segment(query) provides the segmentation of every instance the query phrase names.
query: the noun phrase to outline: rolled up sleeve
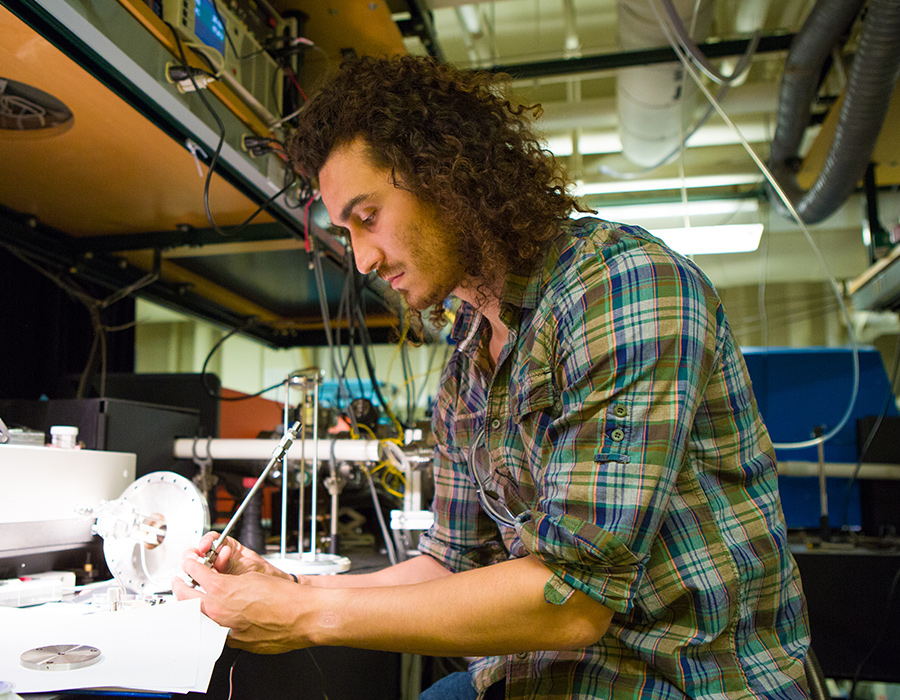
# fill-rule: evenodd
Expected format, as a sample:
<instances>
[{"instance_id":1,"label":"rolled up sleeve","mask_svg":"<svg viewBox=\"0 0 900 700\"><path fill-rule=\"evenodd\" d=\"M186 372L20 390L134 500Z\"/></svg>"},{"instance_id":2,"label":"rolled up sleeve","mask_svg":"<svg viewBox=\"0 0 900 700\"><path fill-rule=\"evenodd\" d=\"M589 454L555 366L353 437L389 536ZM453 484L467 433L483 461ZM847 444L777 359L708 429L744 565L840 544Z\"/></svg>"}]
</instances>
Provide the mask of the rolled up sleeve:
<instances>
[{"instance_id":1,"label":"rolled up sleeve","mask_svg":"<svg viewBox=\"0 0 900 700\"><path fill-rule=\"evenodd\" d=\"M562 603L577 589L617 612L629 612L650 557L651 545L659 530L685 457L691 426L716 356L716 298L713 289L691 265L652 241L624 250L610 250L598 266L595 259L557 291L560 301L524 341L531 344L529 365L511 379L512 422L506 429L527 437L517 440L495 433L493 446L503 462L522 465L511 470L512 479L526 486L504 490L514 512L520 513L517 535L525 551L538 557L553 574L544 591L549 603ZM546 397L534 405L517 397ZM533 386L542 380L551 383L549 391Z\"/></svg>"}]
</instances>

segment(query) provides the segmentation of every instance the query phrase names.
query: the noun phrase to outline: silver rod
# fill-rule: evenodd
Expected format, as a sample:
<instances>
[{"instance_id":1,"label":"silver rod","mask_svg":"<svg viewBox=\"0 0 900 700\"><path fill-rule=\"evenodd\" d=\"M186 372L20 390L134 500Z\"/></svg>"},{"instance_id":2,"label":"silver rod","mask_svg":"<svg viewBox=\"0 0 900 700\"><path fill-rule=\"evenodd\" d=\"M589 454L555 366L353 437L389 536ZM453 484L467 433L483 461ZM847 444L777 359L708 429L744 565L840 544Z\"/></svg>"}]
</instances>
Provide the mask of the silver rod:
<instances>
[{"instance_id":1,"label":"silver rod","mask_svg":"<svg viewBox=\"0 0 900 700\"><path fill-rule=\"evenodd\" d=\"M313 439L315 447L312 463L312 472L311 477L312 481L311 506L311 531L310 552L313 558L316 559L316 539L317 517L317 488L318 466L319 462L318 453L318 390L319 382L317 376L313 381Z\"/></svg>"},{"instance_id":2,"label":"silver rod","mask_svg":"<svg viewBox=\"0 0 900 700\"><path fill-rule=\"evenodd\" d=\"M827 484L825 471L824 452L824 445L821 441L817 446L818 458L818 463L817 467L819 487L820 515L827 520L828 514L828 503Z\"/></svg>"},{"instance_id":3,"label":"silver rod","mask_svg":"<svg viewBox=\"0 0 900 700\"><path fill-rule=\"evenodd\" d=\"M296 436L300 426L300 422L295 422L285 434L274 451L271 458L251 489L247 494L239 507L203 559L204 565L211 566L216 559L219 549L237 522L252 498L256 493L276 463L283 459Z\"/></svg>"},{"instance_id":4,"label":"silver rod","mask_svg":"<svg viewBox=\"0 0 900 700\"><path fill-rule=\"evenodd\" d=\"M302 557L304 533L305 531L305 485L304 480L306 469L306 456L305 452L306 442L307 416L307 388L304 381L300 416L302 428L301 455L299 476L298 480L299 488L298 537L298 560Z\"/></svg>"},{"instance_id":5,"label":"silver rod","mask_svg":"<svg viewBox=\"0 0 900 700\"><path fill-rule=\"evenodd\" d=\"M288 480L288 461L286 453L282 460L282 487L280 552L280 556L283 562L286 556L287 528L287 510L288 502L287 498ZM288 428L289 399L290 393L290 377L285 383L285 392L283 416L283 426L284 434L287 434Z\"/></svg>"},{"instance_id":6,"label":"silver rod","mask_svg":"<svg viewBox=\"0 0 900 700\"><path fill-rule=\"evenodd\" d=\"M339 504L338 481L338 475L334 458L330 462L330 474L333 482L331 494L331 518L330 529L331 541L335 543L338 532L338 518Z\"/></svg>"}]
</instances>

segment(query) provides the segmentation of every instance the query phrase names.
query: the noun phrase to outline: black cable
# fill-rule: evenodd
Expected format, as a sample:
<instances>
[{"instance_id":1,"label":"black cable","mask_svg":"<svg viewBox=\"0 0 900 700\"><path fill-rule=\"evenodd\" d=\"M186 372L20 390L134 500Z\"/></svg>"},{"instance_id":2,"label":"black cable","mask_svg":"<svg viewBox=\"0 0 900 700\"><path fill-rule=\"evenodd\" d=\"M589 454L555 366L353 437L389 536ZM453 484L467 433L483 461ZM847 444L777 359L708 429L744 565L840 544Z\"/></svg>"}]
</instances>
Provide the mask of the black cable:
<instances>
[{"instance_id":1,"label":"black cable","mask_svg":"<svg viewBox=\"0 0 900 700\"><path fill-rule=\"evenodd\" d=\"M207 110L212 116L219 130L219 139L212 157L209 162L204 185L203 203L206 216L212 228L221 236L227 238L235 235L245 228L278 197L283 194L293 185L295 180L292 169L285 169L289 175L287 184L283 188L260 204L250 216L237 226L226 231L220 228L214 220L210 205L209 196L212 176L225 141L226 133L224 124L196 82L193 72L187 60L182 41L178 33L170 23L166 22L173 34L182 64L193 86L196 93Z\"/></svg>"},{"instance_id":2,"label":"black cable","mask_svg":"<svg viewBox=\"0 0 900 700\"><path fill-rule=\"evenodd\" d=\"M338 364L340 368L339 382L347 379L347 370L353 357L352 333L349 333L349 314L348 317L348 352L345 359L341 359L340 342L340 331L345 312L348 307L349 290L346 275L339 302L335 322L338 334L338 342L335 349L338 359ZM338 405L340 408L340 397L338 394ZM347 398L352 401L351 397Z\"/></svg>"},{"instance_id":3,"label":"black cable","mask_svg":"<svg viewBox=\"0 0 900 700\"><path fill-rule=\"evenodd\" d=\"M366 312L363 300L364 277L358 274L354 264L351 271L354 275L355 283L353 287L355 291L353 311L357 320L360 333L360 338L365 362L375 395L388 417L399 426L401 422L395 417L381 390L376 374L374 364L369 350L373 344L368 329L365 319Z\"/></svg>"},{"instance_id":4,"label":"black cable","mask_svg":"<svg viewBox=\"0 0 900 700\"><path fill-rule=\"evenodd\" d=\"M347 370L352 362L357 378L357 383L360 396L364 396L365 391L356 361L354 344L353 340L354 336L352 324L352 317L349 312L350 296L350 289L349 276L345 274L341 297L339 303L335 324L338 331L338 340L335 345L335 350L338 360L337 364L340 368L338 379L339 385L347 386L346 404L348 408L354 399ZM341 323L344 318L345 311L347 315L348 333L347 353L345 358L341 359L341 348L340 333ZM338 410L342 410L342 405L340 392L338 392L336 401ZM348 413L353 412L348 409Z\"/></svg>"},{"instance_id":5,"label":"black cable","mask_svg":"<svg viewBox=\"0 0 900 700\"><path fill-rule=\"evenodd\" d=\"M340 345L339 341L335 349L337 355L340 372L338 380L346 380L348 368L353 358L352 345L352 341L349 345L349 350L345 358L341 359ZM338 307L335 323L336 328L340 329L345 314L345 310L348 309L348 288L345 276L345 281ZM340 405L340 396L338 396L338 405Z\"/></svg>"},{"instance_id":6,"label":"black cable","mask_svg":"<svg viewBox=\"0 0 900 700\"><path fill-rule=\"evenodd\" d=\"M355 315L351 310L355 308L357 296L355 277L355 261L352 259L348 265L345 277L345 287L347 294L348 340L348 347L361 397L365 395L365 390L361 373L358 365L356 348L354 339L357 333L357 323Z\"/></svg>"},{"instance_id":7,"label":"black cable","mask_svg":"<svg viewBox=\"0 0 900 700\"><path fill-rule=\"evenodd\" d=\"M436 358L438 347L436 342L432 347L429 357L428 364L426 370L426 380L422 382L418 393L415 400L415 404L418 406L427 387L427 378L431 375L435 358ZM444 343L444 355L441 362L441 367L446 366L451 347L453 347L448 343Z\"/></svg>"},{"instance_id":8,"label":"black cable","mask_svg":"<svg viewBox=\"0 0 900 700\"><path fill-rule=\"evenodd\" d=\"M234 669L242 650L238 649L236 652L229 669L228 680L229 685L228 696L226 700L231 700L233 695L233 679Z\"/></svg>"},{"instance_id":9,"label":"black cable","mask_svg":"<svg viewBox=\"0 0 900 700\"><path fill-rule=\"evenodd\" d=\"M172 32L182 64L196 93L213 118L219 130L219 138L217 146L209 163L204 188L204 203L207 217L211 224L218 230L213 221L209 207L209 190L212 176L226 137L225 126L218 114L213 108L197 84L186 56L181 38L175 28L170 23L165 22Z\"/></svg>"},{"instance_id":10,"label":"black cable","mask_svg":"<svg viewBox=\"0 0 900 700\"><path fill-rule=\"evenodd\" d=\"M881 627L875 641L872 645L867 653L860 662L854 672L849 696L849 700L855 700L856 687L859 681L859 678L865 665L869 660L882 642L888 628L889 613L893 599L900 581L900 568L894 576L889 589L887 600L884 607L884 614L880 616L881 622Z\"/></svg>"},{"instance_id":11,"label":"black cable","mask_svg":"<svg viewBox=\"0 0 900 700\"><path fill-rule=\"evenodd\" d=\"M329 356L333 372L338 380L338 390L337 395L339 400L342 391L345 397L350 395L335 357L335 350L334 339L332 335L331 321L327 303L327 297L324 279L324 274L321 261L321 257L318 251L315 236L310 237L312 264L326 338L329 348ZM348 411L352 429L354 435L359 435L359 430L356 418L352 411ZM352 265L352 256L348 262Z\"/></svg>"},{"instance_id":12,"label":"black cable","mask_svg":"<svg viewBox=\"0 0 900 700\"><path fill-rule=\"evenodd\" d=\"M299 183L297 192L296 203L292 202L290 197L286 193L285 198L285 206L290 209L298 209L306 206L309 201L315 197L315 190L310 180L303 175L291 170L295 183Z\"/></svg>"},{"instance_id":13,"label":"black cable","mask_svg":"<svg viewBox=\"0 0 900 700\"><path fill-rule=\"evenodd\" d=\"M306 652L308 653L317 672L322 690L322 693L324 700L329 700L326 690L325 681L325 677L323 672L316 659L311 649L305 648Z\"/></svg>"},{"instance_id":14,"label":"black cable","mask_svg":"<svg viewBox=\"0 0 900 700\"><path fill-rule=\"evenodd\" d=\"M224 63L221 70L216 67L208 55L204 51L195 49L194 53L204 60L211 70L208 71L198 68L191 67L190 69L184 67L184 77L179 79L171 73L169 68L168 77L178 82L188 79L190 73L199 73L215 80L219 79L224 68Z\"/></svg>"},{"instance_id":15,"label":"black cable","mask_svg":"<svg viewBox=\"0 0 900 700\"><path fill-rule=\"evenodd\" d=\"M376 375L374 364L370 355L370 350L371 340L365 323L364 314L360 306L355 309L360 322L362 347L363 355L368 373L371 380L374 393L387 414L391 415L391 410L381 391Z\"/></svg>"},{"instance_id":16,"label":"black cable","mask_svg":"<svg viewBox=\"0 0 900 700\"><path fill-rule=\"evenodd\" d=\"M406 390L407 412L407 417L406 424L410 428L413 424L413 416L415 408L414 397L415 399L415 381L412 366L409 355L408 344L404 343L401 349L401 363L403 371L404 385Z\"/></svg>"},{"instance_id":17,"label":"black cable","mask_svg":"<svg viewBox=\"0 0 900 700\"><path fill-rule=\"evenodd\" d=\"M250 317L243 324L232 329L216 342L205 358L201 371L201 384L208 395L220 401L228 401L235 402L257 397L284 384L284 380L263 389L253 394L237 397L226 397L215 391L210 387L207 379L208 375L207 370L208 365L216 351L221 347L224 342L234 335L245 330L257 322L257 317Z\"/></svg>"},{"instance_id":18,"label":"black cable","mask_svg":"<svg viewBox=\"0 0 900 700\"><path fill-rule=\"evenodd\" d=\"M351 327L358 330L363 357L372 386L373 392L387 415L391 415L390 408L381 391L376 375L374 365L369 352L371 340L365 320L365 312L363 307L361 289L359 285L355 264L348 265L348 273L353 281L351 288L353 292L351 300L351 312L352 318Z\"/></svg>"},{"instance_id":19,"label":"black cable","mask_svg":"<svg viewBox=\"0 0 900 700\"><path fill-rule=\"evenodd\" d=\"M870 430L862 448L858 453L855 468L848 481L843 498L843 529L849 530L849 507L852 489L862 468L862 461L872 442L880 426L887 414L894 395L894 387L900 375L900 335L898 335L893 364L888 384L888 388L883 407L877 419Z\"/></svg>"}]
</instances>

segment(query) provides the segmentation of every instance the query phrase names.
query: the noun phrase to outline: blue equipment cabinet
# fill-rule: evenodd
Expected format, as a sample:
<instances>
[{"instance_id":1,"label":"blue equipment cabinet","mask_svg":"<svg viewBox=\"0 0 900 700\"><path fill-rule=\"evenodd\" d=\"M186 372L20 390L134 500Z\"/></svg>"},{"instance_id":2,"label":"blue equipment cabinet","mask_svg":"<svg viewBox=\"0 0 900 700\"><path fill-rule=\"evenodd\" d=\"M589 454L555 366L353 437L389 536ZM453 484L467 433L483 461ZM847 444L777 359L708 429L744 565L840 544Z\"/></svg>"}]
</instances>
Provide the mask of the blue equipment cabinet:
<instances>
[{"instance_id":1,"label":"blue equipment cabinet","mask_svg":"<svg viewBox=\"0 0 900 700\"><path fill-rule=\"evenodd\" d=\"M853 378L853 354L850 348L751 348L742 348L760 411L774 443L792 443L809 440L817 426L822 426L825 434L838 424L852 398ZM824 445L824 462L856 464L858 452L857 419L881 414L887 402L887 416L898 416L896 402L889 401L890 383L879 353L875 348L867 346L859 349L860 376L858 393L851 416L844 427ZM818 478L812 477L780 476L779 481L785 517L789 528L816 528L819 524ZM845 495L849 479L829 477L827 483L830 526L834 528L844 526ZM776 449L778 461L818 462L817 447L799 449ZM849 527L859 527L861 522L859 489L856 483L850 497L847 513Z\"/></svg>"}]
</instances>

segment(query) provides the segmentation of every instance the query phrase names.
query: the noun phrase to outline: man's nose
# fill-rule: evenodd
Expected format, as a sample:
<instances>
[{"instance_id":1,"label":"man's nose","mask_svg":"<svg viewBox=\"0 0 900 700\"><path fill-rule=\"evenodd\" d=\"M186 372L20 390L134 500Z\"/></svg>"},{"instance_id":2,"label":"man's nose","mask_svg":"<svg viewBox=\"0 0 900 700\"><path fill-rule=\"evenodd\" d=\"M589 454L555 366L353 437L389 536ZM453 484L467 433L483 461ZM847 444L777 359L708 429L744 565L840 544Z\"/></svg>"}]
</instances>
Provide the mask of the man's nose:
<instances>
[{"instance_id":1,"label":"man's nose","mask_svg":"<svg viewBox=\"0 0 900 700\"><path fill-rule=\"evenodd\" d=\"M351 236L351 240L357 269L362 274L367 274L377 269L379 265L383 262L383 255L381 251L378 247L365 242L358 236Z\"/></svg>"}]
</instances>

